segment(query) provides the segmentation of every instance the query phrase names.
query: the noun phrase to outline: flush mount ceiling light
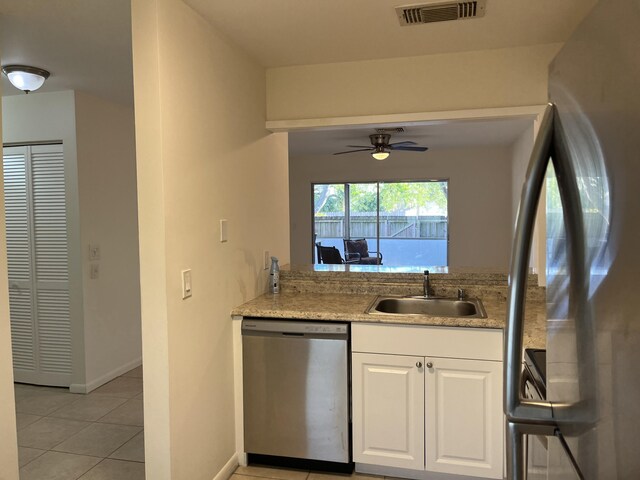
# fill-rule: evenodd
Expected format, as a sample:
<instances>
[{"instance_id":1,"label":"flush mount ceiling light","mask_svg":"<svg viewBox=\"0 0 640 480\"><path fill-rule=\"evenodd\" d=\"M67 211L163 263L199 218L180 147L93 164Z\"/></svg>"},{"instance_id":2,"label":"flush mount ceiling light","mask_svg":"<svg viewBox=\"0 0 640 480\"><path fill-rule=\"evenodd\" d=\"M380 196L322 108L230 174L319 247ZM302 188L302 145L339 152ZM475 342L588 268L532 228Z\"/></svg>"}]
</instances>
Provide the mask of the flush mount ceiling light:
<instances>
[{"instance_id":1,"label":"flush mount ceiling light","mask_svg":"<svg viewBox=\"0 0 640 480\"><path fill-rule=\"evenodd\" d=\"M37 90L43 85L45 81L51 74L47 71L39 68L21 65L8 65L3 67L2 68L2 72L6 75L13 86L27 93Z\"/></svg>"}]
</instances>

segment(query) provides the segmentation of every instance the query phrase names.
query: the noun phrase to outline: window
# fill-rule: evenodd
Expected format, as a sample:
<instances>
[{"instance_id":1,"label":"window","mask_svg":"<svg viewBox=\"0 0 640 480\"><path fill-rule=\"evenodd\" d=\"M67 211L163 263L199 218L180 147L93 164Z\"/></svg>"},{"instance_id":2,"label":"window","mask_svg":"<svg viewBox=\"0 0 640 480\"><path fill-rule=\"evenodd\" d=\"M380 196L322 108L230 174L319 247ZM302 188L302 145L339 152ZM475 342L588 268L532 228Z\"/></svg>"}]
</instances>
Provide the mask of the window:
<instances>
[{"instance_id":1,"label":"window","mask_svg":"<svg viewBox=\"0 0 640 480\"><path fill-rule=\"evenodd\" d=\"M382 252L384 266L447 266L448 260L448 181L344 183L336 184L313 184L314 202L313 222L314 243L319 242L324 246L336 246L345 258L343 239L366 238L370 251Z\"/></svg>"}]
</instances>

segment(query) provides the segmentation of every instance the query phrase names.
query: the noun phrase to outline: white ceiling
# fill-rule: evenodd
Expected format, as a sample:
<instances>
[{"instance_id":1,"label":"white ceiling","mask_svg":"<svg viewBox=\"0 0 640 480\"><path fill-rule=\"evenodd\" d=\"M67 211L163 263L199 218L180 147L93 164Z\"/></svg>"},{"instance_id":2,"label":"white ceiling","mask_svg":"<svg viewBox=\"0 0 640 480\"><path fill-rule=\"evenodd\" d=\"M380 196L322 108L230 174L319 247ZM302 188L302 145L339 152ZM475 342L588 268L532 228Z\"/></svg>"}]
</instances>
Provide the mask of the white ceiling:
<instances>
[{"instance_id":1,"label":"white ceiling","mask_svg":"<svg viewBox=\"0 0 640 480\"><path fill-rule=\"evenodd\" d=\"M479 146L503 146L512 145L525 130L533 125L533 118L522 118L474 121L470 120L446 122L439 122L422 125L413 125L404 127L405 133L392 134L390 142L413 141L422 146L427 146L430 150ZM352 127L347 129L314 131L302 131L289 133L289 151L291 157L310 155L330 155L337 152L351 150L347 145L370 146L369 134L375 133L375 129L370 127ZM395 151L390 154L395 157L414 156L419 155L428 156L429 151L422 153ZM368 156L369 152L359 152L348 155L359 156Z\"/></svg>"},{"instance_id":2,"label":"white ceiling","mask_svg":"<svg viewBox=\"0 0 640 480\"><path fill-rule=\"evenodd\" d=\"M353 61L501 48L564 42L597 0L487 0L485 17L470 20L401 27L395 13L395 6L435 3L442 0L413 1L393 0L244 0L239 1L184 0L265 67L271 67ZM507 120L450 122L443 124L413 125L405 133L392 137L392 141L412 140L431 149L488 145L511 145L533 120ZM346 145L368 145L372 128L351 128L345 129L290 133L290 155L325 155L347 150ZM421 154L396 151L392 153L396 157ZM369 155L365 152L351 155Z\"/></svg>"},{"instance_id":3,"label":"white ceiling","mask_svg":"<svg viewBox=\"0 0 640 480\"><path fill-rule=\"evenodd\" d=\"M394 10L396 6L430 3L439 3L444 0L281 0L184 0L264 66L269 67L339 62L489 49L550 43L565 41L580 21L593 6L597 0L486 0L486 15L482 18L405 27L400 26Z\"/></svg>"},{"instance_id":4,"label":"white ceiling","mask_svg":"<svg viewBox=\"0 0 640 480\"><path fill-rule=\"evenodd\" d=\"M564 41L597 0L516 0L487 0L486 17L471 20L405 27L400 27L393 7L427 2L390 0L184 0L265 67L351 61L530 45ZM0 0L0 42L3 65L17 63L45 68L53 74L40 91L79 90L126 104L133 104L130 0ZM529 120L515 120L471 121L411 126L403 133L392 137L392 142L410 140L433 149L479 145L509 145L531 124ZM349 149L345 145L368 145L371 127L292 133L290 137L291 155L324 155ZM21 94L3 77L3 95ZM417 154L404 152L393 152L394 157Z\"/></svg>"},{"instance_id":5,"label":"white ceiling","mask_svg":"<svg viewBox=\"0 0 640 480\"><path fill-rule=\"evenodd\" d=\"M2 65L23 64L43 68L51 72L51 76L40 91L79 90L125 104L133 104L130 0L0 0L0 52L2 56ZM2 74L2 95L22 94L9 83Z\"/></svg>"},{"instance_id":6,"label":"white ceiling","mask_svg":"<svg viewBox=\"0 0 640 480\"><path fill-rule=\"evenodd\" d=\"M487 12L485 18L400 28L393 7L417 2L397 0L184 0L265 67L374 59L546 43L564 41L597 0L487 0ZM41 91L76 89L108 98L121 103L133 103L131 53L130 0L0 0L0 46L3 64L22 63L51 70L52 75ZM3 95L19 93L3 77Z\"/></svg>"}]
</instances>

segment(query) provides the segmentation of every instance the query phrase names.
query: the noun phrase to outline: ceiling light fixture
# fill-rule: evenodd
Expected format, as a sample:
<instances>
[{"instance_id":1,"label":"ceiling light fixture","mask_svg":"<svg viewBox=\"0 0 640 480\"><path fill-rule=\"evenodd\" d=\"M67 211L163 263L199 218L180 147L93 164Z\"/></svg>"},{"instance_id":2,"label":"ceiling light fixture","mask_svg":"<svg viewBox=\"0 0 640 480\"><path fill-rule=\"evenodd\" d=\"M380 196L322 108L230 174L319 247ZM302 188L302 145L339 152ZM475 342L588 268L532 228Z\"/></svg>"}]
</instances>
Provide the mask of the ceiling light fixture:
<instances>
[{"instance_id":1,"label":"ceiling light fixture","mask_svg":"<svg viewBox=\"0 0 640 480\"><path fill-rule=\"evenodd\" d=\"M371 153L372 157L377 160L384 160L389 157L390 153L386 151L385 151L383 146L376 146L376 147L375 151Z\"/></svg>"},{"instance_id":2,"label":"ceiling light fixture","mask_svg":"<svg viewBox=\"0 0 640 480\"><path fill-rule=\"evenodd\" d=\"M21 65L8 65L3 67L2 68L2 72L6 75L13 86L27 93L37 90L43 85L45 81L51 74L47 71L39 68Z\"/></svg>"}]
</instances>

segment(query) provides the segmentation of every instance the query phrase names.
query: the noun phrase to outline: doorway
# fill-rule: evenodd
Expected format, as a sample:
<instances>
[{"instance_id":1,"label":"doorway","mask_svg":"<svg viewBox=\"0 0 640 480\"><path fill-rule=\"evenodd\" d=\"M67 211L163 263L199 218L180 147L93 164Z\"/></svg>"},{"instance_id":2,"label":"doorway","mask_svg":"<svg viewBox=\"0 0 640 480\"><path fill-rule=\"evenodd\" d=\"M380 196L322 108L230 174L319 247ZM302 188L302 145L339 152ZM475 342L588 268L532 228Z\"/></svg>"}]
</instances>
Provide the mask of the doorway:
<instances>
[{"instance_id":1,"label":"doorway","mask_svg":"<svg viewBox=\"0 0 640 480\"><path fill-rule=\"evenodd\" d=\"M142 451L142 406L141 349L135 148L133 109L80 92L66 91L3 97L3 140L10 146L30 149L23 157L45 155L40 149L55 147L60 149L58 177L66 180L66 185L43 182L42 202L38 205L38 195L22 203L22 210L33 215L21 224L26 231L38 230L38 213L43 216L40 229L52 233L49 241L30 240L22 250L34 253L25 271L44 270L30 277L37 280L23 303L30 307L21 311L10 302L12 320L21 312L28 332L35 333L31 345L31 365L45 367L51 358L51 349L60 348L68 355L70 378L63 381L29 378L15 374L15 386L18 454L22 474L30 479L28 472L55 471L74 459L81 471L86 457L103 458L90 469L143 470L143 455L134 459L108 458L130 441L138 453ZM60 320L61 315L37 300L32 293L64 286L64 275L54 278L50 273L61 265L60 258L67 258L67 291L70 323L51 326L51 319ZM16 186L37 193L38 163L26 161L22 173L24 181ZM41 252L46 247L58 254L58 260L44 261ZM67 217L66 246L62 240L66 233L50 224L54 216L60 227ZM12 356L16 364L22 347L13 341ZM50 335L39 358L34 354L45 335ZM13 279L12 251L8 251L8 277ZM38 331L39 316L50 322L44 332ZM83 451L88 445L102 445L102 451ZM20 170L20 152L14 152L16 167ZM56 431L57 438L47 437L47 431ZM68 302L58 301L55 306L64 306ZM46 437L49 443L38 443L41 439ZM105 478L124 478L115 474ZM16 339L15 325L11 336Z\"/></svg>"}]
</instances>

